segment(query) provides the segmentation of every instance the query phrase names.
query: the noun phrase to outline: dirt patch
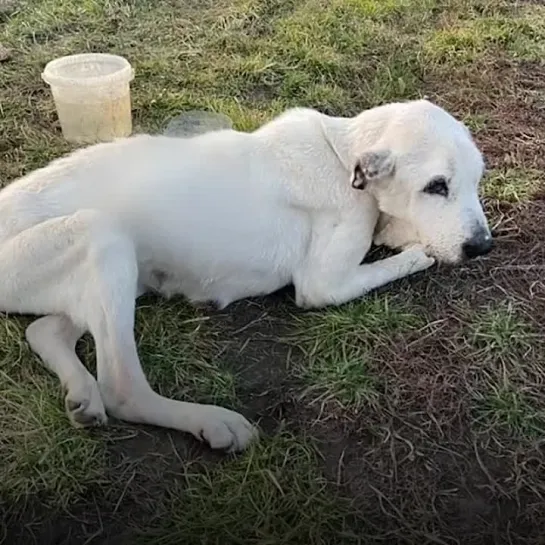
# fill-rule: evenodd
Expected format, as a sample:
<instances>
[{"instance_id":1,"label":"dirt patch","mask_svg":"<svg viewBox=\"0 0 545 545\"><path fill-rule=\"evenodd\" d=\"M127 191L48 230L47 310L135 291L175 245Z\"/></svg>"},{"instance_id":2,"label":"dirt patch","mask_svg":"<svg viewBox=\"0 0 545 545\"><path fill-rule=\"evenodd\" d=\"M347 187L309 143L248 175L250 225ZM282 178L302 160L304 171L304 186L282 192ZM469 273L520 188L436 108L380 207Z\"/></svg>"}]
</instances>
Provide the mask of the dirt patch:
<instances>
[{"instance_id":1,"label":"dirt patch","mask_svg":"<svg viewBox=\"0 0 545 545\"><path fill-rule=\"evenodd\" d=\"M428 83L430 95L437 98L438 102L455 114L463 117L468 114L483 114L485 118L485 128L476 132L476 138L485 155L490 168L517 165L524 168L545 168L545 159L542 152L545 139L545 64L536 62L490 61L483 61L482 69L477 70L472 66L451 71L439 80L436 75Z\"/></svg>"}]
</instances>

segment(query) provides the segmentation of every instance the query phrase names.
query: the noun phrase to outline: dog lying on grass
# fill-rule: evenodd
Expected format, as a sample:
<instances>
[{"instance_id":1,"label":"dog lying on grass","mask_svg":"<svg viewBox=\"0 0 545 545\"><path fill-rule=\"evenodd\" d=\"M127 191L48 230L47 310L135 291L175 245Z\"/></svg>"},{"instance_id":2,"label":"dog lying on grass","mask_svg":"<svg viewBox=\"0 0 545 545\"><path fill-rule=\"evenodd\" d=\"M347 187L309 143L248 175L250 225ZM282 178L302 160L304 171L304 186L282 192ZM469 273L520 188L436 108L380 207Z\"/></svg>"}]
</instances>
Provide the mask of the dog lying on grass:
<instances>
[{"instance_id":1,"label":"dog lying on grass","mask_svg":"<svg viewBox=\"0 0 545 545\"><path fill-rule=\"evenodd\" d=\"M30 345L66 388L65 408L74 426L106 424L106 413L123 420L161 426L189 432L218 449L243 450L258 432L242 415L221 407L182 402L160 396L150 388L140 364L133 331L136 297L152 290L167 296L180 293L193 302L214 302L222 308L239 299L271 293L290 283L295 287L297 305L308 308L342 304L386 284L430 267L436 261L454 263L489 252L493 241L477 194L484 160L465 126L439 107L425 100L381 105L352 118L329 117L311 109L292 109L251 133L223 130L185 139L143 135L80 149L10 184L0 192L0 311L40 315L25 332ZM75 353L76 342L88 330L96 340L97 380L88 372ZM402 250L394 256L369 264L360 264L373 242Z\"/></svg>"}]
</instances>

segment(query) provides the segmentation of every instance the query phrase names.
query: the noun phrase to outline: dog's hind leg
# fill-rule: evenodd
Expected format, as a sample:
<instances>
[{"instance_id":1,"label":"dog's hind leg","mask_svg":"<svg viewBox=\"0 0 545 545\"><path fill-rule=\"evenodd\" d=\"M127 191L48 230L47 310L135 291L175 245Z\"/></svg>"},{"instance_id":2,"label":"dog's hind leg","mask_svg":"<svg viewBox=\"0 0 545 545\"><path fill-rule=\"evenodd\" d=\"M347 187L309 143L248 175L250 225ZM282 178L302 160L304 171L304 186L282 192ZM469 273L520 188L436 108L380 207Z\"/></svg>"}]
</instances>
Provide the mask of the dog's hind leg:
<instances>
[{"instance_id":1,"label":"dog's hind leg","mask_svg":"<svg viewBox=\"0 0 545 545\"><path fill-rule=\"evenodd\" d=\"M120 419L171 428L190 433L206 441L214 448L243 449L257 433L242 415L220 407L181 402L165 398L154 392L148 383L139 362L134 335L134 314L137 291L138 269L133 242L107 218L94 210L84 210L71 215L48 220L23 231L0 244L0 309L10 312L66 316L75 328L52 334L46 330L60 326L53 321L39 323L28 332L29 339L48 365L66 382L74 371L79 376L71 383L91 389L89 405L99 406L91 375L82 373L81 364L72 354L72 345L80 331L87 330L94 336L97 352L97 379L101 399L108 413ZM86 392L83 399L69 399L75 402L74 409L89 397Z\"/></svg>"},{"instance_id":2,"label":"dog's hind leg","mask_svg":"<svg viewBox=\"0 0 545 545\"><path fill-rule=\"evenodd\" d=\"M84 328L77 327L66 315L49 315L38 319L28 326L26 333L26 338L34 352L40 357L47 368L57 375L66 391L65 404L66 411L72 423L77 427L91 426L105 424L107 420L106 413L98 385L95 379L80 361L75 351L75 347L78 340L85 332Z\"/></svg>"}]
</instances>

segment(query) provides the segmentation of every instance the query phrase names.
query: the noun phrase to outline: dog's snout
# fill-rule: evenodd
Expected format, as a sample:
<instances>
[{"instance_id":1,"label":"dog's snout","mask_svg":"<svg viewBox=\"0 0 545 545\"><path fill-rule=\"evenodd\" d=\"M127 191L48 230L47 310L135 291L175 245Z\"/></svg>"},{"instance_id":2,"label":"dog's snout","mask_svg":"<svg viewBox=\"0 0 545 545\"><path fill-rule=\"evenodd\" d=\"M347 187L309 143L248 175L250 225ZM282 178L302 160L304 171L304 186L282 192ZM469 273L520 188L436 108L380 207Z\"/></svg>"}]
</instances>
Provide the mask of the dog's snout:
<instances>
[{"instance_id":1,"label":"dog's snout","mask_svg":"<svg viewBox=\"0 0 545 545\"><path fill-rule=\"evenodd\" d=\"M462 248L464 254L466 258L470 259L485 255L491 251L493 247L493 241L492 237L489 233L485 231L473 236L473 237L464 243Z\"/></svg>"}]
</instances>

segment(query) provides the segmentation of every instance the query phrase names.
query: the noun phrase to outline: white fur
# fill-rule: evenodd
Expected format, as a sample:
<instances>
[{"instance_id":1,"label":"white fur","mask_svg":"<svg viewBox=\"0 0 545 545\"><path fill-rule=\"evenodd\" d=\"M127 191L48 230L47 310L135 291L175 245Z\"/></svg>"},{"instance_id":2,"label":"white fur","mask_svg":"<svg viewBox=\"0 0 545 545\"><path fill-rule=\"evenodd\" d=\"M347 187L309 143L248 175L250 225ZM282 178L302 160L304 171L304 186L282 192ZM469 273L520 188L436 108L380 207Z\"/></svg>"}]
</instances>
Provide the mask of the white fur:
<instances>
[{"instance_id":1,"label":"white fur","mask_svg":"<svg viewBox=\"0 0 545 545\"><path fill-rule=\"evenodd\" d=\"M461 247L476 228L488 230L476 191L484 163L466 128L443 110L425 101L391 104L366 111L354 118L332 118L308 109L293 109L250 134L227 130L185 139L143 135L79 150L15 182L0 192L0 310L45 315L27 329L27 340L67 389L66 408L76 426L106 422L106 411L118 418L188 431L217 448L243 449L257 433L243 416L223 408L176 401L159 396L149 386L140 365L133 332L136 297L147 290L184 295L191 301L215 301L221 308L238 299L270 293L292 282L295 286L297 305L308 307L338 304L357 298L375 288L429 267L435 259L454 262L461 259ZM77 358L73 347L84 331L91 331L97 346L97 382ZM379 216L376 241L407 250L374 264L359 265L371 246ZM363 192L350 186L352 170L363 155L381 163L368 168L369 184ZM451 179L451 198L423 195L422 186L439 173Z\"/></svg>"}]
</instances>

